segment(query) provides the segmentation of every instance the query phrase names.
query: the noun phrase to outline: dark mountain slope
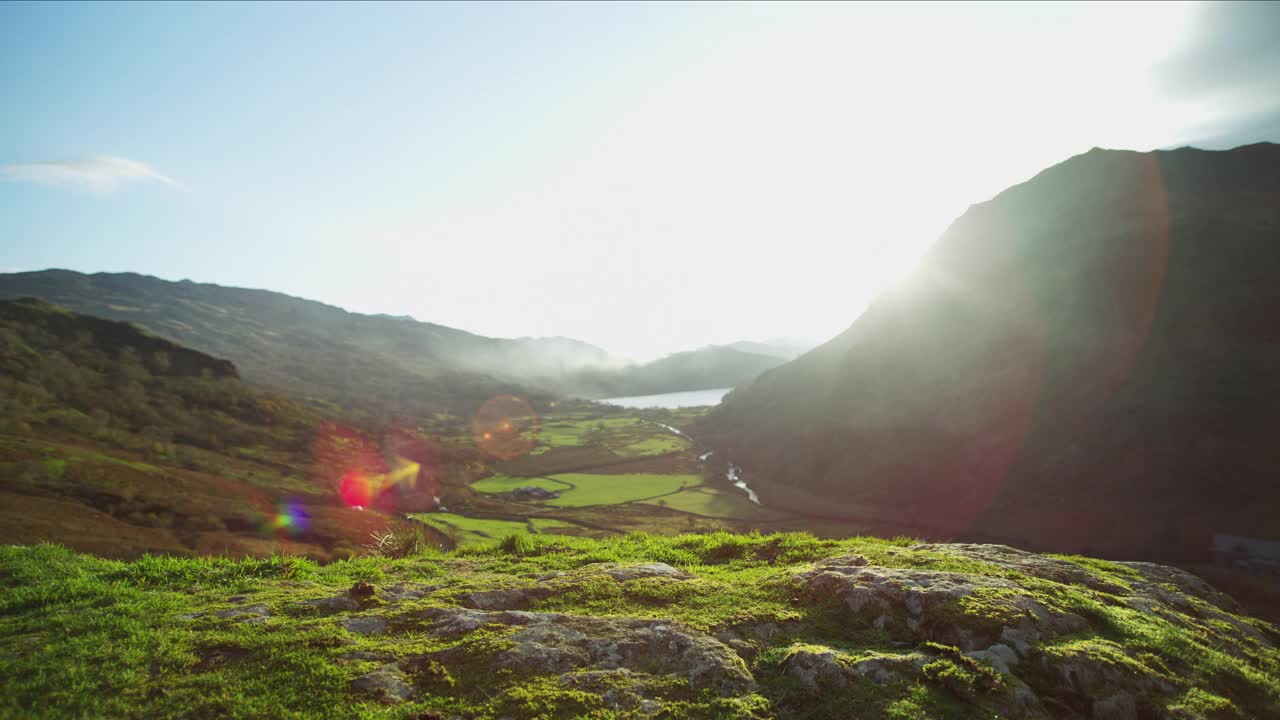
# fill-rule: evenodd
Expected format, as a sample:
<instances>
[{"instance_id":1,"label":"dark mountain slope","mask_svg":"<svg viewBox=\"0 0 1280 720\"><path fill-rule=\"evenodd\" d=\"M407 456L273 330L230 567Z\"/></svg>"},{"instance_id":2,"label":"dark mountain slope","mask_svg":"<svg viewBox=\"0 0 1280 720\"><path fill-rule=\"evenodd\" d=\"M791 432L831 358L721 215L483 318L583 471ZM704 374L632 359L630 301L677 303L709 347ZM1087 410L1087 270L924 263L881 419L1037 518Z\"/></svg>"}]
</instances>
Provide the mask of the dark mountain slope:
<instances>
[{"instance_id":1,"label":"dark mountain slope","mask_svg":"<svg viewBox=\"0 0 1280 720\"><path fill-rule=\"evenodd\" d=\"M700 428L701 435L745 467L765 503L817 514L858 519L874 527L933 535L999 538L1026 546L1172 558L1206 552L1214 533L1279 538L1280 485L1274 481L1280 448L1273 437L1280 421L1280 167L1280 145L1260 144L1223 152L1182 149L1147 154L1093 149L971 208L948 229L911 279L878 299L843 335L733 393Z\"/></svg>"},{"instance_id":2,"label":"dark mountain slope","mask_svg":"<svg viewBox=\"0 0 1280 720\"><path fill-rule=\"evenodd\" d=\"M607 355L598 348L564 338L500 340L402 317L354 314L332 306L279 293L190 282L173 282L136 274L84 274L62 270L0 275L0 297L38 296L77 311L135 323L178 342L234 361L249 382L331 402L419 413L448 410L468 417L484 399L503 392L526 393L519 383L526 378L565 371L601 361Z\"/></svg>"}]
</instances>

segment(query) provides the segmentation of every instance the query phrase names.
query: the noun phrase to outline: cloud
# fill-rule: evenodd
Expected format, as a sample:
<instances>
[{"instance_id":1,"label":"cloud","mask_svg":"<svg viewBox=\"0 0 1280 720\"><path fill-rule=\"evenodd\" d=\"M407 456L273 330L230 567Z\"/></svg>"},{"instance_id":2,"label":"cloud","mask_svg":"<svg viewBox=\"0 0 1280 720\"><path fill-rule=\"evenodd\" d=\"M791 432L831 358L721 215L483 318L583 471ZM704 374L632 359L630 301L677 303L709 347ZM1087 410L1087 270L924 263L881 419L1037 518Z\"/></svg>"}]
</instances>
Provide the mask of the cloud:
<instances>
[{"instance_id":1,"label":"cloud","mask_svg":"<svg viewBox=\"0 0 1280 720\"><path fill-rule=\"evenodd\" d=\"M1280 27L1280 3L1224 2L1201 4L1195 12L1188 41L1158 68L1156 79L1161 91L1173 99L1210 109L1203 122L1193 129L1193 139L1196 145L1223 146L1263 140L1280 140L1280 43L1276 42L1276 29Z\"/></svg>"},{"instance_id":2,"label":"cloud","mask_svg":"<svg viewBox=\"0 0 1280 720\"><path fill-rule=\"evenodd\" d=\"M78 189L101 193L111 193L133 184L154 183L176 186L177 182L144 163L124 158L101 155L71 161L23 163L0 165L0 177L4 180Z\"/></svg>"}]
</instances>

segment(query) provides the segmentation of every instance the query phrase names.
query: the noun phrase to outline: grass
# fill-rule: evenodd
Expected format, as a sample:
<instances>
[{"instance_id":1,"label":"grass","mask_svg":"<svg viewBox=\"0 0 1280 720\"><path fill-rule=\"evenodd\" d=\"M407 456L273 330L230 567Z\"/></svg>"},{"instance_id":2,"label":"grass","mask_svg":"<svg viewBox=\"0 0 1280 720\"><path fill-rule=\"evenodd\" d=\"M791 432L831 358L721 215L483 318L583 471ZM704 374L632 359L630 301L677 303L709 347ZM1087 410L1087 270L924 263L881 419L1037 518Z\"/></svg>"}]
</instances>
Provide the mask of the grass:
<instances>
[{"instance_id":1,"label":"grass","mask_svg":"<svg viewBox=\"0 0 1280 720\"><path fill-rule=\"evenodd\" d=\"M635 457L661 455L687 449L691 446L687 441L664 430L668 434L650 437L613 449L616 453L624 457Z\"/></svg>"},{"instance_id":2,"label":"grass","mask_svg":"<svg viewBox=\"0 0 1280 720\"><path fill-rule=\"evenodd\" d=\"M573 487L567 483L547 478L513 476L501 474L497 474L474 482L469 486L475 491L489 493L503 493L512 491L526 486L539 488L551 491L560 492Z\"/></svg>"},{"instance_id":3,"label":"grass","mask_svg":"<svg viewBox=\"0 0 1280 720\"><path fill-rule=\"evenodd\" d=\"M477 545L491 543L513 534L540 533L554 530L580 527L570 522L544 518L532 518L522 521L476 518L467 517L452 513L433 512L410 514L413 518L432 526L449 536L458 546Z\"/></svg>"},{"instance_id":4,"label":"grass","mask_svg":"<svg viewBox=\"0 0 1280 720\"><path fill-rule=\"evenodd\" d=\"M601 540L555 535L518 535L446 551L431 549L409 558L364 557L321 565L295 556L240 560L149 556L130 563L96 558L51 545L0 547L0 700L0 718L159 717L407 718L436 716L569 718L630 716L607 707L599 693L566 687L553 676L490 672L485 660L506 646L510 627L480 627L460 639L442 639L416 629L367 636L348 633L334 617L305 610L300 601L343 594L358 580L380 589L399 583L418 583L439 589L389 611L393 616L455 603L471 591L532 585L549 572L573 580L566 590L537 601L530 610L676 621L711 635L740 630L757 652L746 657L760 690L725 699L691 693L682 677L658 677L666 718L976 718L997 715L992 703L1006 690L1006 678L948 646L926 641L894 646L884 634L832 614L824 606L798 602L793 573L824 557L856 553L883 567L948 569L1010 578L1047 605L1089 610L1090 630L1039 646L1040 657L1086 661L1170 683L1166 701L1151 713L1179 712L1191 717L1275 717L1280 710L1280 652L1210 626L1207 609L1131 615L1122 597L1033 578L934 551L910 549L911 541L868 538L825 540L798 533L774 535L716 533L663 537L636 533ZM783 670L796 648L831 650L845 663L871 657L928 656L919 677L818 689L805 688ZM404 704L378 704L351 690L352 680L379 667L378 653L396 659L451 648L456 659L425 668L420 678L432 691ZM617 583L590 567L600 562L631 563L666 562L694 575L689 581L652 577ZM1033 660L1016 666L1021 678L1061 712L1074 707L1052 694L1062 683ZM272 615L257 625L211 614L250 603L266 604ZM766 643L743 630L772 623L776 630ZM1088 705L1071 711L1087 717ZM377 603L359 614L379 612Z\"/></svg>"},{"instance_id":5,"label":"grass","mask_svg":"<svg viewBox=\"0 0 1280 720\"><path fill-rule=\"evenodd\" d=\"M539 429L537 452L545 452L552 448L597 446L606 448L621 457L635 457L656 456L690 449L690 443L657 424L632 415L620 417L589 418L583 419L565 418L551 419Z\"/></svg>"},{"instance_id":6,"label":"grass","mask_svg":"<svg viewBox=\"0 0 1280 720\"><path fill-rule=\"evenodd\" d=\"M711 517L734 518L749 517L760 512L760 507L750 502L742 492L730 491L707 487L696 487L656 499L643 501L644 502L682 511Z\"/></svg>"},{"instance_id":7,"label":"grass","mask_svg":"<svg viewBox=\"0 0 1280 720\"><path fill-rule=\"evenodd\" d=\"M701 483L701 477L693 475L636 473L611 475L606 474L566 473L552 476L552 479L564 481L574 487L561 493L559 498L546 501L548 505L566 507L619 504L674 493L686 487L691 487Z\"/></svg>"}]
</instances>

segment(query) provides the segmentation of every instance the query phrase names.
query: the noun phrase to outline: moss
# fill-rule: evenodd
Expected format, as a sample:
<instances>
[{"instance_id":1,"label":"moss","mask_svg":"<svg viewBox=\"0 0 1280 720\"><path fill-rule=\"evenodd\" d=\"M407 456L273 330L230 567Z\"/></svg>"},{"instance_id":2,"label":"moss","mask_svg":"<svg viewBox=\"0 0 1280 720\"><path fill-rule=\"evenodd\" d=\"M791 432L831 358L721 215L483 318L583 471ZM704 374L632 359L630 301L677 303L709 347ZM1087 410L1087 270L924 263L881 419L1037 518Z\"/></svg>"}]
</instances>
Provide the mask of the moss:
<instances>
[{"instance_id":1,"label":"moss","mask_svg":"<svg viewBox=\"0 0 1280 720\"><path fill-rule=\"evenodd\" d=\"M1167 705L1166 710L1176 717L1204 718L1212 720L1243 717L1238 708L1228 699L1199 688L1190 688L1181 696Z\"/></svg>"},{"instance_id":2,"label":"moss","mask_svg":"<svg viewBox=\"0 0 1280 720\"><path fill-rule=\"evenodd\" d=\"M893 717L990 718L1005 692L1002 675L945 644L897 645L910 633L878 630L837 598L815 601L800 597L796 573L820 558L856 553L884 565L1001 574L984 564L878 539L820 540L806 535L715 535L662 537L636 534L599 540L540 535L451 552L433 550L408 558L361 558L321 565L290 556L251 560L151 557L133 562L102 560L50 545L0 548L0 662L0 708L39 709L47 717L154 716L408 717L420 712L473 717L620 717L631 711L601 701L608 688L662 701L662 717ZM1280 716L1280 652L1240 631L1256 623L1204 607L1194 614L1167 607L1150 614L1125 605L1125 598L1081 587L1003 573L1052 610L1078 613L1091 621L1085 632L1041 644L1013 670L1053 709L1087 715L1093 697L1067 695L1045 664L1071 662L1172 687L1152 710L1206 718ZM536 585L552 571L571 589L535 603L533 610L677 621L711 635L730 629L758 647L749 667L761 690L735 699L694 694L682 678L648 678L641 687L594 688L513 671L492 672L493 656L510 646L511 627L484 627L448 642L421 631L431 608L455 605L466 592ZM847 665L875 657L929 656L921 677L886 683L858 682L817 693L784 674L785 660L800 649L834 652ZM359 580L376 587L367 612L374 612L386 585L417 582L437 589L387 610L392 632L366 636L346 632L335 617L298 610L301 600L344 594ZM1019 619L1004 589L980 589L939 609L939 620L992 630ZM424 695L403 705L383 706L351 691L351 680L398 659ZM648 578L619 582L588 566L599 562L634 563L667 562L693 574L693 579ZM263 623L245 624L209 612L261 602L273 611ZM755 628L772 623L767 633L755 636Z\"/></svg>"},{"instance_id":3,"label":"moss","mask_svg":"<svg viewBox=\"0 0 1280 720\"><path fill-rule=\"evenodd\" d=\"M944 688L960 699L968 701L975 701L980 694L994 693L1004 688L1004 682L999 673L987 665L963 654L958 648L930 642L925 644L926 649L938 655L939 659L924 665L922 671L924 678L929 682Z\"/></svg>"}]
</instances>

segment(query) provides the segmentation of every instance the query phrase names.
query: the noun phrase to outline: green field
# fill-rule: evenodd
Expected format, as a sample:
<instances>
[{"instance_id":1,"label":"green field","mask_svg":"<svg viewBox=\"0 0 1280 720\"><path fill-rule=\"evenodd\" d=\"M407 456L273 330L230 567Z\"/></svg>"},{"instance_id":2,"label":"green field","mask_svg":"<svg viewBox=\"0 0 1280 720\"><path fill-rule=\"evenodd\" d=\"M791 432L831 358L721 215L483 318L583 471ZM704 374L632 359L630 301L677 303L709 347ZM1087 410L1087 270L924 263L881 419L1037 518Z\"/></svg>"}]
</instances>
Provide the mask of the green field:
<instances>
[{"instance_id":1,"label":"green field","mask_svg":"<svg viewBox=\"0 0 1280 720\"><path fill-rule=\"evenodd\" d=\"M604 447L623 457L637 457L661 455L688 449L691 444L657 424L633 417L610 417L593 419L557 419L549 421L540 428L538 436L538 446L534 451L535 455L556 447L574 447L597 446Z\"/></svg>"},{"instance_id":2,"label":"green field","mask_svg":"<svg viewBox=\"0 0 1280 720\"><path fill-rule=\"evenodd\" d=\"M748 500L744 493L705 487L696 487L667 496L644 502L682 511L711 517L734 518L748 517L760 512L761 508Z\"/></svg>"},{"instance_id":3,"label":"green field","mask_svg":"<svg viewBox=\"0 0 1280 720\"><path fill-rule=\"evenodd\" d=\"M658 428L665 434L653 436L618 448L613 448L616 453L625 457L635 457L659 455L685 450L689 447L689 443L683 439L669 432Z\"/></svg>"},{"instance_id":4,"label":"green field","mask_svg":"<svg viewBox=\"0 0 1280 720\"><path fill-rule=\"evenodd\" d=\"M573 489L562 492L559 498L547 501L548 506L574 507L617 504L635 501L676 492L685 487L691 487L701 483L701 478L696 475L654 474L645 473L623 474L593 474L568 473L552 476L552 479L561 480L574 485Z\"/></svg>"},{"instance_id":5,"label":"green field","mask_svg":"<svg viewBox=\"0 0 1280 720\"><path fill-rule=\"evenodd\" d=\"M460 546L477 545L498 541L509 535L543 533L549 530L564 528L574 528L579 526L569 522L551 519L530 518L527 522L466 517L452 513L434 512L410 514L413 518L423 522L446 534Z\"/></svg>"},{"instance_id":6,"label":"green field","mask_svg":"<svg viewBox=\"0 0 1280 720\"><path fill-rule=\"evenodd\" d=\"M514 476L498 474L474 482L470 486L473 490L486 493L505 493L527 486L540 488L551 491L562 492L573 487L568 483L547 478Z\"/></svg>"}]
</instances>

